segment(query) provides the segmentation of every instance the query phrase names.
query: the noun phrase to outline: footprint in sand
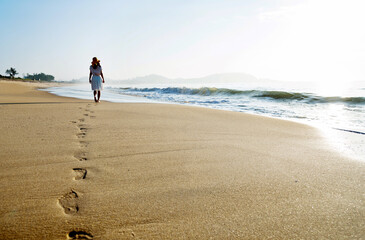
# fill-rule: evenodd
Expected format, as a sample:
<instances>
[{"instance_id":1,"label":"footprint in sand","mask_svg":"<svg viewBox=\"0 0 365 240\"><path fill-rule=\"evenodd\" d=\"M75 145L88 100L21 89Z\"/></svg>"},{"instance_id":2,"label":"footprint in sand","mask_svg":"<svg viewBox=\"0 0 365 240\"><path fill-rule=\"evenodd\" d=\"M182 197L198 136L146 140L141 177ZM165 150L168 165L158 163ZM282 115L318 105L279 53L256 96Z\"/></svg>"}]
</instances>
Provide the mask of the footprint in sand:
<instances>
[{"instance_id":1,"label":"footprint in sand","mask_svg":"<svg viewBox=\"0 0 365 240\"><path fill-rule=\"evenodd\" d=\"M78 152L80 153L77 153L73 156L80 161L87 161L88 160L87 155L87 154L83 152Z\"/></svg>"},{"instance_id":2,"label":"footprint in sand","mask_svg":"<svg viewBox=\"0 0 365 240\"><path fill-rule=\"evenodd\" d=\"M80 132L76 134L78 138L85 138L86 136L86 135L88 128L82 127L81 128L79 124L79 130Z\"/></svg>"},{"instance_id":3,"label":"footprint in sand","mask_svg":"<svg viewBox=\"0 0 365 240\"><path fill-rule=\"evenodd\" d=\"M85 138L86 137L86 133L82 132L77 134L76 134L79 139Z\"/></svg>"},{"instance_id":4,"label":"footprint in sand","mask_svg":"<svg viewBox=\"0 0 365 240\"><path fill-rule=\"evenodd\" d=\"M87 170L82 168L73 168L74 173L75 171L76 176L74 178L75 180L79 180L84 179L86 178Z\"/></svg>"},{"instance_id":5,"label":"footprint in sand","mask_svg":"<svg viewBox=\"0 0 365 240\"><path fill-rule=\"evenodd\" d=\"M85 116L89 116L89 114L82 114Z\"/></svg>"},{"instance_id":6,"label":"footprint in sand","mask_svg":"<svg viewBox=\"0 0 365 240\"><path fill-rule=\"evenodd\" d=\"M85 239L90 240L88 239L93 239L93 235L91 235L91 234L84 231L71 231L71 232L67 234L68 239Z\"/></svg>"},{"instance_id":7,"label":"footprint in sand","mask_svg":"<svg viewBox=\"0 0 365 240\"><path fill-rule=\"evenodd\" d=\"M71 190L71 191L62 196L58 201L60 205L64 210L65 214L72 214L70 215L76 214L79 210L79 208L77 202L78 198L78 194L73 190Z\"/></svg>"},{"instance_id":8,"label":"footprint in sand","mask_svg":"<svg viewBox=\"0 0 365 240\"><path fill-rule=\"evenodd\" d=\"M81 132L85 132L89 129L84 127L83 127L79 127L79 129Z\"/></svg>"},{"instance_id":9,"label":"footprint in sand","mask_svg":"<svg viewBox=\"0 0 365 240\"><path fill-rule=\"evenodd\" d=\"M79 122L84 122L86 120L83 118L79 119L78 118Z\"/></svg>"},{"instance_id":10,"label":"footprint in sand","mask_svg":"<svg viewBox=\"0 0 365 240\"><path fill-rule=\"evenodd\" d=\"M89 143L84 141L80 141L80 147L85 148L89 145Z\"/></svg>"},{"instance_id":11,"label":"footprint in sand","mask_svg":"<svg viewBox=\"0 0 365 240\"><path fill-rule=\"evenodd\" d=\"M96 116L91 115L90 118L96 118Z\"/></svg>"}]
</instances>

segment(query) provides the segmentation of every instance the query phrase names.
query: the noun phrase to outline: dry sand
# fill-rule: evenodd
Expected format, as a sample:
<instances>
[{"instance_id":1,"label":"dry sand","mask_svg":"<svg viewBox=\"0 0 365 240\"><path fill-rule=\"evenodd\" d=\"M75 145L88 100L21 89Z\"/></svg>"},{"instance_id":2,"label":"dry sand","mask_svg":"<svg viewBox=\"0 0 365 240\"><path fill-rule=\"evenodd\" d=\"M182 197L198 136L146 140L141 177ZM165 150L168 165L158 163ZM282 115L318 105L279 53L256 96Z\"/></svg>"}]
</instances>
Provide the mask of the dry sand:
<instances>
[{"instance_id":1,"label":"dry sand","mask_svg":"<svg viewBox=\"0 0 365 240\"><path fill-rule=\"evenodd\" d=\"M88 101L54 96L48 93L36 90L37 84L0 81L0 207L0 239L108 239L327 239L357 239L365 237L364 173L365 167L364 163L345 158L328 148L316 130L301 124L240 113L166 104L126 104Z\"/></svg>"}]
</instances>

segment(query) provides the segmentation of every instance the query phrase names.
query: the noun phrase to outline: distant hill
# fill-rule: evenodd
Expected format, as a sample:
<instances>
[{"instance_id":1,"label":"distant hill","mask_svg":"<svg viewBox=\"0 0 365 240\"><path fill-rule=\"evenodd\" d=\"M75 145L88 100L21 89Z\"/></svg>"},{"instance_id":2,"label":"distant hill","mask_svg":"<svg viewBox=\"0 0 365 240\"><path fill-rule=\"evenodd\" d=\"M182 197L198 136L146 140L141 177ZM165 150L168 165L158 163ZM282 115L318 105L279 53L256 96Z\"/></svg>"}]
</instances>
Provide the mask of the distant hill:
<instances>
[{"instance_id":1,"label":"distant hill","mask_svg":"<svg viewBox=\"0 0 365 240\"><path fill-rule=\"evenodd\" d=\"M219 73L221 74L216 74L205 76L206 77L187 79L183 79L181 80L191 82L210 83L227 83L227 82L231 83L250 82L256 82L260 80L258 79L252 75L251 75L244 73Z\"/></svg>"},{"instance_id":2,"label":"distant hill","mask_svg":"<svg viewBox=\"0 0 365 240\"><path fill-rule=\"evenodd\" d=\"M203 84L213 84L236 83L242 83L255 82L255 83L264 81L257 78L252 75L243 73L222 73L218 74L214 74L199 78L176 78L172 79L159 75L150 75L123 80L113 82L117 83L128 84L134 85L132 84L192 84L196 83Z\"/></svg>"},{"instance_id":3,"label":"distant hill","mask_svg":"<svg viewBox=\"0 0 365 240\"><path fill-rule=\"evenodd\" d=\"M173 82L173 80L160 75L153 74L145 76L132 78L124 80L114 81L112 82L119 82L125 84L165 84Z\"/></svg>"},{"instance_id":4,"label":"distant hill","mask_svg":"<svg viewBox=\"0 0 365 240\"><path fill-rule=\"evenodd\" d=\"M84 77L77 79L73 79L70 81L68 82L73 83L88 83L88 77Z\"/></svg>"},{"instance_id":5,"label":"distant hill","mask_svg":"<svg viewBox=\"0 0 365 240\"><path fill-rule=\"evenodd\" d=\"M206 86L215 85L224 85L225 83L232 84L264 83L271 82L271 80L263 79L259 79L252 75L244 73L220 73L198 78L168 78L160 75L154 74L138 77L121 80L117 80L107 79L108 84L120 84L129 86L130 85L149 85L147 86L156 85L163 85L168 84L172 85L197 84L208 85ZM88 83L88 77L83 77L78 79L74 79L70 82L75 83Z\"/></svg>"}]
</instances>

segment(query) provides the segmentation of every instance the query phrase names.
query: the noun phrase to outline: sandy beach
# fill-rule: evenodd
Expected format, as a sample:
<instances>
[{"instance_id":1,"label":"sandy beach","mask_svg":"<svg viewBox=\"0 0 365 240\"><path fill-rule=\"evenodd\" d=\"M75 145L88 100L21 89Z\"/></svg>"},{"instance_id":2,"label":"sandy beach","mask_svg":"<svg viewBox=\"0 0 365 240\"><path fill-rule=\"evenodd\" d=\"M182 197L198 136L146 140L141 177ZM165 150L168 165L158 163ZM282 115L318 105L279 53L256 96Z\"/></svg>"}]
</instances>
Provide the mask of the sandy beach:
<instances>
[{"instance_id":1,"label":"sandy beach","mask_svg":"<svg viewBox=\"0 0 365 240\"><path fill-rule=\"evenodd\" d=\"M240 113L168 104L94 103L90 91L90 101L70 98L62 98L36 89L47 85L39 83L23 83L0 81L0 131L0 239L346 239L360 239L365 237L365 164L342 156L328 146L315 128L297 123Z\"/></svg>"}]
</instances>

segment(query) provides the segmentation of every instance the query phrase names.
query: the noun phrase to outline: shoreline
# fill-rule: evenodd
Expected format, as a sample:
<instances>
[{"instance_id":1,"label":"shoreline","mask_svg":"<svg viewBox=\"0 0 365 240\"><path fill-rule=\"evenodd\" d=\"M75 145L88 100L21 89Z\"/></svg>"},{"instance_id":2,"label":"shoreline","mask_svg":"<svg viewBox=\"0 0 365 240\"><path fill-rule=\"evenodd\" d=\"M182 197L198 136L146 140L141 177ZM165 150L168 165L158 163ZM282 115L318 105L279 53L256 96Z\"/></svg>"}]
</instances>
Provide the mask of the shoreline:
<instances>
[{"instance_id":1,"label":"shoreline","mask_svg":"<svg viewBox=\"0 0 365 240\"><path fill-rule=\"evenodd\" d=\"M205 106L190 104L185 104L173 102L161 102L150 100L145 99L140 96L129 95L121 94L117 94L126 98L126 99L121 98L122 100L118 103L145 103L162 104L180 105L185 106L224 111L242 113L251 115L256 116L292 122L309 126L316 129L321 136L323 137L329 148L344 156L346 158L350 158L356 161L360 161L365 162L365 151L362 147L363 140L352 134L365 134L362 132L344 129L340 129L335 127L327 127L322 124L317 123L309 120L302 120L284 117L277 117L265 115L249 112L249 113L242 111L237 111L226 109L222 109ZM81 97L74 97L63 94L52 92L46 89L50 87L47 87L43 90L48 92L57 96L64 97L74 98L78 99L89 100L89 98ZM107 100L101 100L112 103L117 103L119 102ZM343 131L347 133L339 133L336 131ZM344 149L343 145L348 146ZM74 85L79 86L79 83Z\"/></svg>"},{"instance_id":2,"label":"shoreline","mask_svg":"<svg viewBox=\"0 0 365 240\"><path fill-rule=\"evenodd\" d=\"M68 239L76 236L95 239L199 239L216 238L220 239L281 238L291 239L314 238L361 238L364 233L364 220L363 189L365 164L354 161L328 149L320 136L313 127L293 122L241 113L169 104L121 103L102 102L98 104L91 101L56 96L48 92L36 90L34 85L5 83L0 80L0 112L3 117L0 126L2 133L0 159L0 239Z\"/></svg>"}]
</instances>

